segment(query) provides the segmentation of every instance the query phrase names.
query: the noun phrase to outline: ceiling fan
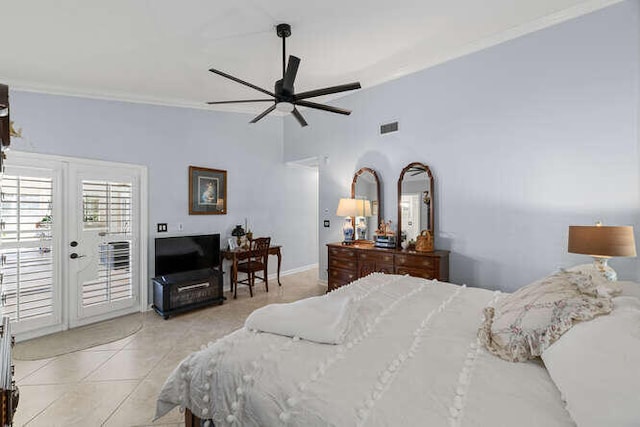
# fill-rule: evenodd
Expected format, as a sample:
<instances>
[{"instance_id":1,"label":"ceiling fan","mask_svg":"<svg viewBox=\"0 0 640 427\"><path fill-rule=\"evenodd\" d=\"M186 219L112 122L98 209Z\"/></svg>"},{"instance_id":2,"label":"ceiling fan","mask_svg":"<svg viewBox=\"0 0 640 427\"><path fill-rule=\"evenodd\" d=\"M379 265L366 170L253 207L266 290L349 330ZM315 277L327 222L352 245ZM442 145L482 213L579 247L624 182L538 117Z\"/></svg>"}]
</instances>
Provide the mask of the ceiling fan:
<instances>
[{"instance_id":1,"label":"ceiling fan","mask_svg":"<svg viewBox=\"0 0 640 427\"><path fill-rule=\"evenodd\" d=\"M271 106L249 122L256 123L274 110L290 113L294 116L301 126L307 126L307 122L295 106L301 106L346 115L350 115L351 111L323 104L307 101L307 99L319 96L353 90L362 88L359 82L313 90L296 94L294 90L294 84L300 61L298 57L290 55L285 68L286 50L286 38L291 35L291 26L284 23L276 26L276 33L282 40L282 63L283 77L275 82L274 92L269 91L213 68L209 69L209 71L254 89L272 97L271 99L256 99L225 101L216 101L208 102L208 105L258 102L273 102Z\"/></svg>"}]
</instances>

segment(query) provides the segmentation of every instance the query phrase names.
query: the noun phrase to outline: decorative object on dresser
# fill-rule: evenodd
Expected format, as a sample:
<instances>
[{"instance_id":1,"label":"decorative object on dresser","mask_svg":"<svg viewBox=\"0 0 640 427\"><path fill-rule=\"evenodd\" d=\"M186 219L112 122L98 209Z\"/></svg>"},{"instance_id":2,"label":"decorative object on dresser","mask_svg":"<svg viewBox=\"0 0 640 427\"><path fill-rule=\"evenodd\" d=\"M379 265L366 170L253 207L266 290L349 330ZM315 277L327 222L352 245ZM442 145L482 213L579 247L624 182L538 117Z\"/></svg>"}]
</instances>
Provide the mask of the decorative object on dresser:
<instances>
[{"instance_id":1,"label":"decorative object on dresser","mask_svg":"<svg viewBox=\"0 0 640 427\"><path fill-rule=\"evenodd\" d=\"M433 242L433 238L431 232L428 230L422 230L420 235L417 236L415 246L415 250L419 252L428 252L433 251L434 247Z\"/></svg>"},{"instance_id":2,"label":"decorative object on dresser","mask_svg":"<svg viewBox=\"0 0 640 427\"><path fill-rule=\"evenodd\" d=\"M418 162L412 162L402 170L398 180L398 218L397 241L400 247L403 241L418 240L418 236L422 235L424 230L430 233L431 237L435 237L434 228L434 178L428 166Z\"/></svg>"},{"instance_id":3,"label":"decorative object on dresser","mask_svg":"<svg viewBox=\"0 0 640 427\"><path fill-rule=\"evenodd\" d=\"M215 233L210 235L186 236L155 239L155 273L156 277L152 278L153 290L153 307L155 311L166 319L173 314L216 303L221 305L224 299L222 273L216 268L220 266L220 235Z\"/></svg>"},{"instance_id":4,"label":"decorative object on dresser","mask_svg":"<svg viewBox=\"0 0 640 427\"><path fill-rule=\"evenodd\" d=\"M351 198L358 200L358 203L362 205L362 215L355 216L352 220L352 226L357 232L356 240L368 240L366 234L376 229L382 220L382 213L378 208L381 204L381 198L380 181L376 172L372 168L364 167L358 170L354 175L351 187Z\"/></svg>"},{"instance_id":5,"label":"decorative object on dresser","mask_svg":"<svg viewBox=\"0 0 640 427\"><path fill-rule=\"evenodd\" d=\"M569 226L568 243L568 252L572 253L588 255L592 256L594 260L592 267L608 280L613 281L617 280L617 273L607 264L610 257L636 257L636 251L633 228L632 226L604 226L598 221L595 226Z\"/></svg>"},{"instance_id":6,"label":"decorative object on dresser","mask_svg":"<svg viewBox=\"0 0 640 427\"><path fill-rule=\"evenodd\" d=\"M430 252L421 252L397 249L388 249L376 248L369 244L356 244L349 246L344 246L339 243L329 243L328 248L328 291L332 290L375 272L402 274L429 279L436 279L440 281L449 281L449 251L438 250Z\"/></svg>"},{"instance_id":7,"label":"decorative object on dresser","mask_svg":"<svg viewBox=\"0 0 640 427\"><path fill-rule=\"evenodd\" d=\"M211 169L193 166L189 166L189 215L227 214L227 173L225 170Z\"/></svg>"},{"instance_id":8,"label":"decorative object on dresser","mask_svg":"<svg viewBox=\"0 0 640 427\"><path fill-rule=\"evenodd\" d=\"M397 244L396 239L396 232L393 230L392 221L390 220L386 222L381 221L379 226L374 235L374 246L382 248L396 248Z\"/></svg>"},{"instance_id":9,"label":"decorative object on dresser","mask_svg":"<svg viewBox=\"0 0 640 427\"><path fill-rule=\"evenodd\" d=\"M352 219L356 217L358 213L357 205L356 204L356 200L352 198L341 198L339 201L338 207L336 211L336 216L346 217L342 227L343 235L343 244L352 244L354 241L354 229Z\"/></svg>"}]
</instances>

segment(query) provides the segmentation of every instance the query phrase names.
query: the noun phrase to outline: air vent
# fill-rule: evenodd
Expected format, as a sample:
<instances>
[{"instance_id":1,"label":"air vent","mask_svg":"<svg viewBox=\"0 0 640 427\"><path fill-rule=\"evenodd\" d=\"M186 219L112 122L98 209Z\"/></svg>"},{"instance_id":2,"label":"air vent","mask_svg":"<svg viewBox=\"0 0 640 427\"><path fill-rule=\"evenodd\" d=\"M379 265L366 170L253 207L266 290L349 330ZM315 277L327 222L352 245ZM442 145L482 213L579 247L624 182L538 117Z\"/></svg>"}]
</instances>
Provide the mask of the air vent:
<instances>
[{"instance_id":1,"label":"air vent","mask_svg":"<svg viewBox=\"0 0 640 427\"><path fill-rule=\"evenodd\" d=\"M393 121L395 122L392 122L380 125L380 134L383 135L391 133L396 132L399 130L399 125L398 121Z\"/></svg>"}]
</instances>

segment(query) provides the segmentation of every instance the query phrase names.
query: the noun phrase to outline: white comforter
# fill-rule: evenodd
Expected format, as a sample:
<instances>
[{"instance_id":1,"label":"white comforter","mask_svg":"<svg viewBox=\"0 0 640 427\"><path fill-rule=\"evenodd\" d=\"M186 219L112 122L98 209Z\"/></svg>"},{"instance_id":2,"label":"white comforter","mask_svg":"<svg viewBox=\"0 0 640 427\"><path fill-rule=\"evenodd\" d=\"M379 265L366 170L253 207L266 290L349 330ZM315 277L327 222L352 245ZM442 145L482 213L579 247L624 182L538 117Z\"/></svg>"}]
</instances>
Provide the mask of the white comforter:
<instances>
[{"instance_id":1,"label":"white comforter","mask_svg":"<svg viewBox=\"0 0 640 427\"><path fill-rule=\"evenodd\" d=\"M405 276L374 274L328 294L324 298L351 298L358 306L354 320L342 345L319 344L273 334L252 332L244 328L230 334L204 350L194 353L180 363L168 379L159 395L156 416L161 416L177 405L189 407L196 416L213 419L216 425L269 426L285 425L312 426L573 426L558 392L541 362L510 363L491 355L477 345L476 332L482 319L482 309L498 297L494 292Z\"/></svg>"}]
</instances>

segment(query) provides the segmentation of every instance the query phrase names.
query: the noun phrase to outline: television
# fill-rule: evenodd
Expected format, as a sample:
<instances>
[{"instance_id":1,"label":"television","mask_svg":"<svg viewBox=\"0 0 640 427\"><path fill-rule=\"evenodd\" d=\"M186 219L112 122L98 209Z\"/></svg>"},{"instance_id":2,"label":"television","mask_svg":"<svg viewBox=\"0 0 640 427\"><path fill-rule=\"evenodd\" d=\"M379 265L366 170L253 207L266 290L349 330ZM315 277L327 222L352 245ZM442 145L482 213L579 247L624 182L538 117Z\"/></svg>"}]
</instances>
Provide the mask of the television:
<instances>
[{"instance_id":1,"label":"television","mask_svg":"<svg viewBox=\"0 0 640 427\"><path fill-rule=\"evenodd\" d=\"M201 235L158 238L155 239L155 276L159 276L201 269L218 267L220 262L220 234L210 234L208 235Z\"/></svg>"}]
</instances>

